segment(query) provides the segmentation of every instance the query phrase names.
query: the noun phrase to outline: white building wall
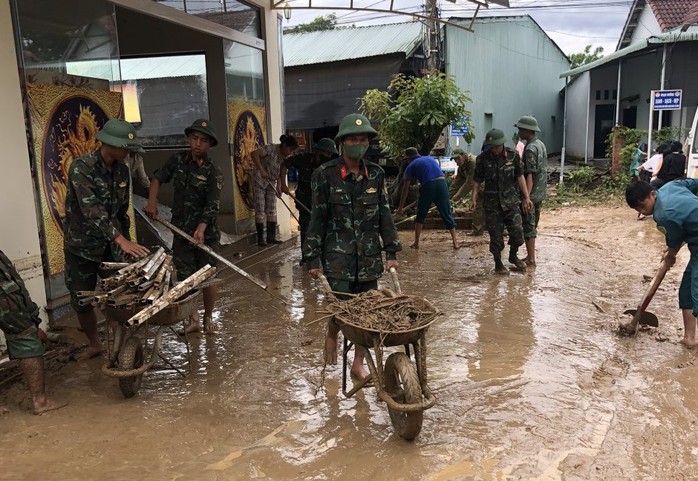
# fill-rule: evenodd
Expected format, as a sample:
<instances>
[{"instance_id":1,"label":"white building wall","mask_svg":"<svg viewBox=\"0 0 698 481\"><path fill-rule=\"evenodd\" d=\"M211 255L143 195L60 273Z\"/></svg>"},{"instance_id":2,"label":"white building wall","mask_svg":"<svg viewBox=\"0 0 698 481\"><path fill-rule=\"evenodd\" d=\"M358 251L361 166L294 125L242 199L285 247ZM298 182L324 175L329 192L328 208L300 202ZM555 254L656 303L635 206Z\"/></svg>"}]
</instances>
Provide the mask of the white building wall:
<instances>
[{"instance_id":1,"label":"white building wall","mask_svg":"<svg viewBox=\"0 0 698 481\"><path fill-rule=\"evenodd\" d=\"M590 100L589 99L590 74L588 71L581 74L568 85L567 94L567 129L568 135L566 139L566 156L575 159L585 159L585 155L591 157L592 151L591 145L585 150L585 145L587 118L590 114L589 107ZM576 135L569 135L572 131Z\"/></svg>"},{"instance_id":2,"label":"white building wall","mask_svg":"<svg viewBox=\"0 0 698 481\"><path fill-rule=\"evenodd\" d=\"M3 95L3 108L0 117L0 143L3 147L2 173L0 180L0 249L11 259L24 281L33 300L41 309L42 319L46 319L45 311L46 299L40 250L33 182L30 169L30 159L28 154L20 84L9 2L0 2L0 74L0 91Z\"/></svg>"},{"instance_id":3,"label":"white building wall","mask_svg":"<svg viewBox=\"0 0 698 481\"><path fill-rule=\"evenodd\" d=\"M638 23L631 36L631 44L639 40L648 38L649 37L660 34L662 32L658 22L650 6L646 5L642 11L638 19Z\"/></svg>"}]
</instances>

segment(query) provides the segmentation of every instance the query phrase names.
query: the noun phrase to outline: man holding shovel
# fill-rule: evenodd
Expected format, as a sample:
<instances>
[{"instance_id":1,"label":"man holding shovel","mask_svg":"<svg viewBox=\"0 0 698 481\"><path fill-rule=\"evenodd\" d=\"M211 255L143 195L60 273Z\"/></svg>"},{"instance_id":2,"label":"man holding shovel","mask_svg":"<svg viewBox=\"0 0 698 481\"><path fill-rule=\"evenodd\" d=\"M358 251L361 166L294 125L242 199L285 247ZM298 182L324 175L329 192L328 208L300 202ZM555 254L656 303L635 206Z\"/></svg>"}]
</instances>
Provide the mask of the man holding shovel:
<instances>
[{"instance_id":1,"label":"man holding shovel","mask_svg":"<svg viewBox=\"0 0 698 481\"><path fill-rule=\"evenodd\" d=\"M683 275L679 290L679 307L682 311L684 326L684 337L681 342L689 349L696 348L696 333L698 310L698 196L698 179L681 179L666 183L658 192L645 182L633 182L626 190L626 200L629 206L642 215L653 216L658 228L665 236L667 249L662 260L669 269L676 262L676 256L684 242L689 246L690 258Z\"/></svg>"},{"instance_id":2,"label":"man holding shovel","mask_svg":"<svg viewBox=\"0 0 698 481\"><path fill-rule=\"evenodd\" d=\"M149 199L144 211L151 218L157 218L158 193L160 184L172 181L174 185L174 191L172 211L172 224L189 234L200 244L205 244L215 251L219 248L220 232L217 222L223 178L221 170L208 155L209 148L216 146L218 142L213 125L207 119L197 119L185 131L191 149L174 154L163 167L156 171L152 179L149 191ZM179 280L185 279L207 264L216 266L215 259L179 236L173 238L173 258ZM209 334L215 331L212 318L216 295L215 285L203 288L204 316L204 333ZM187 333L202 331L198 313L194 312L186 329Z\"/></svg>"}]
</instances>

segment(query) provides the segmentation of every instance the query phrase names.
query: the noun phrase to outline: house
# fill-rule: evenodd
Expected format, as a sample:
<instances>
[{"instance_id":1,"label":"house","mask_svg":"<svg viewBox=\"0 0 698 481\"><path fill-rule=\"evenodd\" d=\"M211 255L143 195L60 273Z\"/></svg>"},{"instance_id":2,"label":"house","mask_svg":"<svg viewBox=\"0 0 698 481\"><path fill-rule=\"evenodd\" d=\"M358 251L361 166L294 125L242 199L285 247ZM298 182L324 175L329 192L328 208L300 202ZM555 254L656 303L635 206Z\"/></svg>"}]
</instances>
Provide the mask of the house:
<instances>
[{"instance_id":1,"label":"house","mask_svg":"<svg viewBox=\"0 0 698 481\"><path fill-rule=\"evenodd\" d=\"M401 73L417 76L423 67L422 43L424 34L422 24L418 22L401 23L345 28L305 33L288 33L283 35L284 89L286 128L295 133L302 132L316 140L322 137L334 137L338 130L339 123L343 117L359 110L358 100L369 89L385 89L394 74Z\"/></svg>"},{"instance_id":2,"label":"house","mask_svg":"<svg viewBox=\"0 0 698 481\"><path fill-rule=\"evenodd\" d=\"M606 157L606 138L615 125L648 130L650 123L650 91L655 90L682 90L681 109L654 112L652 118L653 131L660 127L674 127L680 130L689 128L698 103L698 90L695 80L698 70L698 58L695 54L698 48L698 2L687 0L635 0L630 10L616 51L594 62L562 73L561 77L569 81L566 90L567 112L565 153L568 157L585 160Z\"/></svg>"},{"instance_id":3,"label":"house","mask_svg":"<svg viewBox=\"0 0 698 481\"><path fill-rule=\"evenodd\" d=\"M471 32L449 25L445 26L445 45L446 73L454 77L458 86L467 92L472 101L469 107L475 138L472 149L478 153L487 131L493 128L499 128L512 135L518 130L513 125L521 115L533 115L538 120L541 130L540 137L546 144L549 153L560 152L562 147L563 117L563 99L560 94L565 82L559 78L560 73L569 69L569 60L557 45L529 15L509 16L477 17ZM471 19L450 18L451 22L468 26ZM451 147L462 142L462 138L451 135L449 141Z\"/></svg>"}]
</instances>

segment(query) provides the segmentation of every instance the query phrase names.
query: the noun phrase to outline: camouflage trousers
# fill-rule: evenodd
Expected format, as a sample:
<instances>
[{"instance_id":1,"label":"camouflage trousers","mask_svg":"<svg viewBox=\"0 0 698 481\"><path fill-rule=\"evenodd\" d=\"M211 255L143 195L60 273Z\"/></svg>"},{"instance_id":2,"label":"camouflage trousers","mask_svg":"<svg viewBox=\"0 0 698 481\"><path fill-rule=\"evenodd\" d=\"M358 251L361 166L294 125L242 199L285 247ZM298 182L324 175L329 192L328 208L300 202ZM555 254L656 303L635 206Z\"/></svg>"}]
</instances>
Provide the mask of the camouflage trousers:
<instances>
[{"instance_id":1,"label":"camouflage trousers","mask_svg":"<svg viewBox=\"0 0 698 481\"><path fill-rule=\"evenodd\" d=\"M182 281L196 272L207 264L217 267L217 260L197 247L175 235L172 248L173 260L177 273L177 280ZM206 241L206 245L211 248L214 252L218 252L220 245L218 241Z\"/></svg>"},{"instance_id":2,"label":"camouflage trousers","mask_svg":"<svg viewBox=\"0 0 698 481\"><path fill-rule=\"evenodd\" d=\"M538 202L533 204L533 209L528 213L522 213L522 221L524 236L525 239L536 238L537 236L537 228L540 218L540 214L542 206L542 202Z\"/></svg>"},{"instance_id":3,"label":"camouflage trousers","mask_svg":"<svg viewBox=\"0 0 698 481\"><path fill-rule=\"evenodd\" d=\"M38 319L33 318L32 309L33 303L22 295L14 283L7 283L7 289L4 284L0 292L0 329L5 334L9 358L14 359L21 359L42 356L44 352L44 347L38 337Z\"/></svg>"},{"instance_id":4,"label":"camouflage trousers","mask_svg":"<svg viewBox=\"0 0 698 481\"><path fill-rule=\"evenodd\" d=\"M517 248L524 243L521 210L519 205L507 210L503 210L497 196L491 200L487 198L484 199L484 207L487 229L489 234L490 240L489 250L493 255L498 256L504 248L504 229L506 225L509 236L508 244L513 248Z\"/></svg>"},{"instance_id":5,"label":"camouflage trousers","mask_svg":"<svg viewBox=\"0 0 698 481\"><path fill-rule=\"evenodd\" d=\"M93 308L91 305L83 306L78 305L77 291L94 291L97 284L98 277L103 278L112 271L106 271L100 268L101 262L92 261L79 256L65 249L65 268L64 275L66 286L70 292L70 302L72 307L76 313L83 313L90 312ZM107 262L114 261L112 254L110 249L106 249L102 261Z\"/></svg>"}]
</instances>

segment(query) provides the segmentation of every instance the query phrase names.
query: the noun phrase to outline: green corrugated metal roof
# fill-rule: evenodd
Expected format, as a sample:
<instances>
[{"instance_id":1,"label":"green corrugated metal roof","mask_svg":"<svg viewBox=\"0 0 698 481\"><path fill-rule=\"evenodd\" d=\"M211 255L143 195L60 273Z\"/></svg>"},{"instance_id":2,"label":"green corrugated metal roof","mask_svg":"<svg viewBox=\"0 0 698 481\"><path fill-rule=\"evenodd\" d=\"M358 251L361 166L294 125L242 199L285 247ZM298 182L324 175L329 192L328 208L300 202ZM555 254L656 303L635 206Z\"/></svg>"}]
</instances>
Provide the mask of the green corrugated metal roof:
<instances>
[{"instance_id":1,"label":"green corrugated metal roof","mask_svg":"<svg viewBox=\"0 0 698 481\"><path fill-rule=\"evenodd\" d=\"M314 32L284 34L283 41L284 67L290 67L323 63L378 56L396 53L404 53L407 57L419 46L423 38L422 29L422 24L418 22L403 23L347 28Z\"/></svg>"},{"instance_id":2,"label":"green corrugated metal roof","mask_svg":"<svg viewBox=\"0 0 698 481\"><path fill-rule=\"evenodd\" d=\"M698 25L692 25L687 31L681 32L679 27L661 34L637 41L626 47L603 57L593 62L562 73L559 78L574 76L593 69L647 48L657 45L688 41L698 41Z\"/></svg>"}]
</instances>

